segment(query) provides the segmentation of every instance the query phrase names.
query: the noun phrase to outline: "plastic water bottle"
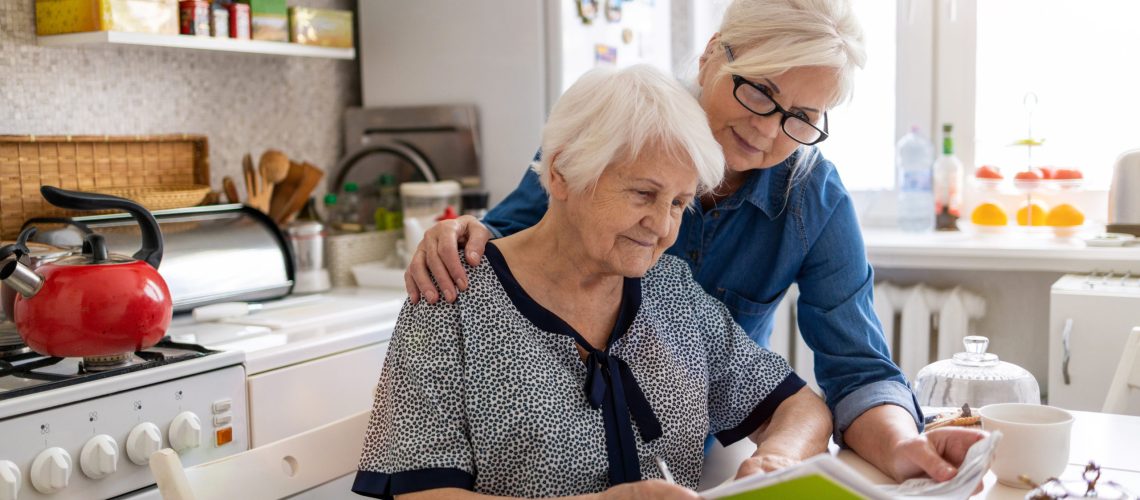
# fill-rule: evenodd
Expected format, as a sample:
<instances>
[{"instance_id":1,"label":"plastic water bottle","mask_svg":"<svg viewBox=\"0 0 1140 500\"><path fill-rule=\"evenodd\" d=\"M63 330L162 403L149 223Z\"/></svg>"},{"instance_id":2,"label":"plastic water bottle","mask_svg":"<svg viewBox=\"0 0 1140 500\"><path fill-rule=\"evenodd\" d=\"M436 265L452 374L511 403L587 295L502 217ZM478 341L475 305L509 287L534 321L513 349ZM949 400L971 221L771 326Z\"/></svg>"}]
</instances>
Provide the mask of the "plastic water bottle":
<instances>
[{"instance_id":1,"label":"plastic water bottle","mask_svg":"<svg viewBox=\"0 0 1140 500\"><path fill-rule=\"evenodd\" d=\"M932 182L932 168L934 159L933 144L919 133L918 127L912 127L910 132L899 140L896 147L896 161L898 196L898 222L901 229L910 232L923 232L932 231L935 223L934 196Z\"/></svg>"}]
</instances>

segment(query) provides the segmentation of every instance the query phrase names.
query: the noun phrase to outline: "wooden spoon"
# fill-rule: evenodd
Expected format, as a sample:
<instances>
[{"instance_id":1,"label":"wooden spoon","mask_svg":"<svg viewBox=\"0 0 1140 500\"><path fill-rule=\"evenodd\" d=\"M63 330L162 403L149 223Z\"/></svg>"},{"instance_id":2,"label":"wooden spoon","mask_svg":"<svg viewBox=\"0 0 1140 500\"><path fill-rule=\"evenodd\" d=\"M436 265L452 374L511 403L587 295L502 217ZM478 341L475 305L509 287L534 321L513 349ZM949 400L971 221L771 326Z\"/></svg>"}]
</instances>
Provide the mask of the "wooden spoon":
<instances>
[{"instance_id":1,"label":"wooden spoon","mask_svg":"<svg viewBox=\"0 0 1140 500\"><path fill-rule=\"evenodd\" d=\"M262 178L264 193L258 193L263 197L264 203L262 208L265 212L269 213L274 186L286 178L289 172L290 165L289 158L284 154L279 151L270 149L264 152L259 161L259 171Z\"/></svg>"},{"instance_id":2,"label":"wooden spoon","mask_svg":"<svg viewBox=\"0 0 1140 500\"><path fill-rule=\"evenodd\" d=\"M225 176L223 179L223 189L229 203L241 203L240 197L237 190L234 180L229 176Z\"/></svg>"}]
</instances>

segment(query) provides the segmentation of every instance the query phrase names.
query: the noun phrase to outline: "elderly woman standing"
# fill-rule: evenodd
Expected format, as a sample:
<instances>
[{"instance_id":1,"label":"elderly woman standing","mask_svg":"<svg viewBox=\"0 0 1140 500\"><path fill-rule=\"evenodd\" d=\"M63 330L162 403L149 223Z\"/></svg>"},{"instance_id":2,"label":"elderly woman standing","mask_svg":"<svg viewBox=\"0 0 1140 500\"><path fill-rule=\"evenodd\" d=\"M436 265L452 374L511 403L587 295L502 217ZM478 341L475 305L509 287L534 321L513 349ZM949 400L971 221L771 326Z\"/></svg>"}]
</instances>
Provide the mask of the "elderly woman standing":
<instances>
[{"instance_id":1,"label":"elderly woman standing","mask_svg":"<svg viewBox=\"0 0 1140 500\"><path fill-rule=\"evenodd\" d=\"M644 65L620 71L594 70L573 85L555 105L543 134L544 159L533 167L549 196L549 209L535 226L489 244L480 264L464 269L471 282L455 304L406 303L399 317L379 385L354 492L384 498L480 498L484 495L541 496L595 495L599 498L691 498L701 472L703 441L709 429L725 444L750 436L762 449L799 459L825 451L831 420L826 408L782 358L750 341L725 308L693 281L686 263L662 253L675 242L682 217L699 194L721 182L723 157L695 100L674 80ZM667 462L679 486L658 480L657 458ZM746 461L742 475L759 467Z\"/></svg>"},{"instance_id":2,"label":"elderly woman standing","mask_svg":"<svg viewBox=\"0 0 1140 500\"><path fill-rule=\"evenodd\" d=\"M953 477L970 444L981 438L980 432L945 428L921 435L922 415L902 373L893 362L872 305L873 273L867 261L853 205L834 166L813 146L829 138L827 112L851 94L854 71L865 62L862 31L847 0L734 0L727 10L719 32L713 36L702 56L695 89L711 130L725 153L725 177L719 186L703 194L696 210L684 213L679 238L666 252L683 260L704 289L728 306L734 318L759 345L768 345L775 308L791 284L799 284L798 322L806 344L814 351L816 378L834 415L835 439L897 480L924 474L941 481ZM456 251L461 241L469 263L477 262L487 240L529 227L541 218L548 205L534 174L527 174L518 188L480 222L469 217L437 224L425 236L405 278L412 300L437 301L434 277L445 300L453 300L467 282ZM787 462L787 457L768 456L773 467Z\"/></svg>"}]
</instances>

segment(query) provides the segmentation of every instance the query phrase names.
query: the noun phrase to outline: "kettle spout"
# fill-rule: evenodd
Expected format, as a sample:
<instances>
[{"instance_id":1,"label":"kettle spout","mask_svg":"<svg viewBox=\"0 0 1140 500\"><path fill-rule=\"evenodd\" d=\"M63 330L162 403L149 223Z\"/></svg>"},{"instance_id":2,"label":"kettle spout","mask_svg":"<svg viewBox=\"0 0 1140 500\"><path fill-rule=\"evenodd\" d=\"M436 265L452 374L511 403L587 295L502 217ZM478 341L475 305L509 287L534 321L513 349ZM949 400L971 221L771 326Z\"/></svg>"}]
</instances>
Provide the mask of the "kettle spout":
<instances>
[{"instance_id":1,"label":"kettle spout","mask_svg":"<svg viewBox=\"0 0 1140 500\"><path fill-rule=\"evenodd\" d=\"M44 278L37 274L29 267L12 259L0 269L0 281L14 289L26 298L34 296L43 286Z\"/></svg>"}]
</instances>

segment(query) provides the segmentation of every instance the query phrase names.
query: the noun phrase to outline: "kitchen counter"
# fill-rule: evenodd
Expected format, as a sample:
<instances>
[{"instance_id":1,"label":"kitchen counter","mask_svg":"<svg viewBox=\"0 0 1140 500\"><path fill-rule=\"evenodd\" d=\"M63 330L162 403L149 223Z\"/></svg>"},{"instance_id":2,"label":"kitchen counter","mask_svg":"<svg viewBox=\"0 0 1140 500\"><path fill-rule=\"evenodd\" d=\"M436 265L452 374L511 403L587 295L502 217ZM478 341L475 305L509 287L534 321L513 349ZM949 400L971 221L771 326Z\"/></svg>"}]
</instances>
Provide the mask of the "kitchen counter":
<instances>
[{"instance_id":1,"label":"kitchen counter","mask_svg":"<svg viewBox=\"0 0 1140 500\"><path fill-rule=\"evenodd\" d=\"M401 289L340 288L318 295L311 301L280 309L254 312L247 316L232 318L217 322L197 323L188 315L177 317L172 323L170 333L173 340L201 344L212 349L245 352L247 375L253 375L328 356L360 347L385 341L390 337L400 309L406 298L405 292ZM294 300L297 295L285 300Z\"/></svg>"},{"instance_id":2,"label":"kitchen counter","mask_svg":"<svg viewBox=\"0 0 1140 500\"><path fill-rule=\"evenodd\" d=\"M869 261L875 268L916 269L1074 272L1080 273L1113 271L1119 274L1128 271L1140 275L1140 246L1110 247L1089 247L1080 239L1057 239L1048 234L1036 235L1002 235L972 234L961 232L906 233L896 229L863 228L863 236Z\"/></svg>"}]
</instances>

